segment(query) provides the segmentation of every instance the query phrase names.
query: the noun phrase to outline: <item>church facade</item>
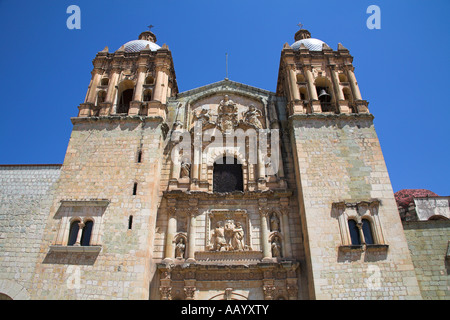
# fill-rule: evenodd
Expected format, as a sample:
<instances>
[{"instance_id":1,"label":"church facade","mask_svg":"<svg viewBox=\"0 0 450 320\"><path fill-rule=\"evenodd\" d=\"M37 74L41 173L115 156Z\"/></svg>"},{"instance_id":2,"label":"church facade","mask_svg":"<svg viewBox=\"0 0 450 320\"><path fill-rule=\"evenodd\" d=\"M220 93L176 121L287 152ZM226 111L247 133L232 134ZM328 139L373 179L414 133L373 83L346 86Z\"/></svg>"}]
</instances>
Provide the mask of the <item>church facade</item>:
<instances>
[{"instance_id":1,"label":"church facade","mask_svg":"<svg viewBox=\"0 0 450 320\"><path fill-rule=\"evenodd\" d=\"M227 79L185 92L178 92L174 62L169 47L156 45L156 36L150 31L141 32L138 40L129 41L113 53L106 49L96 54L90 85L77 117L72 118L73 128L63 165L2 167L1 215L4 222L0 236L1 249L0 294L15 299L201 299L290 299L422 299L421 291L383 156L367 101L363 99L354 73L353 58L342 44L334 50L321 40L312 38L307 30L299 29L292 45L285 44L281 52L276 92L271 92Z\"/></svg>"}]
</instances>

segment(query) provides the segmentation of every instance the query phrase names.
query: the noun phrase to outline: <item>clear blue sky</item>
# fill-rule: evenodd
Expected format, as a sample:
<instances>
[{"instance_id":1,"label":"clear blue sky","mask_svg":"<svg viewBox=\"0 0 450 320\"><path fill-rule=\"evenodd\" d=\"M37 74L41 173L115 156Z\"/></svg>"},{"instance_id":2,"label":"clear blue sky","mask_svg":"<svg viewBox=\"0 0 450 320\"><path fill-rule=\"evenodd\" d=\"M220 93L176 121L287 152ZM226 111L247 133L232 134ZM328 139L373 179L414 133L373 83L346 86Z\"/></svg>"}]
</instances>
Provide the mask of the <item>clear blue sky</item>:
<instances>
[{"instance_id":1,"label":"clear blue sky","mask_svg":"<svg viewBox=\"0 0 450 320\"><path fill-rule=\"evenodd\" d=\"M225 77L225 53L229 52L229 78L233 80L275 92L281 50L285 41L292 45L300 20L314 37L322 40L335 50L340 41L354 57L355 72L364 99L368 100L389 172L394 191L406 188L427 188L441 195L449 195L449 172L450 104L448 96L450 68L449 60L450 0L419 1L407 0L383 1L378 0L268 1L233 0L133 1L104 0L86 1L66 0L38 1L0 0L0 71L1 115L0 122L0 164L62 163L72 128L70 117L77 116L77 106L84 101L92 69L92 58L107 45L112 52L128 41L135 39L151 23L159 45L166 43L172 51L179 89L183 91L221 80ZM370 30L366 27L367 7L373 3L381 8L381 30ZM81 30L70 30L66 28L67 6L77 4L81 10Z\"/></svg>"}]
</instances>

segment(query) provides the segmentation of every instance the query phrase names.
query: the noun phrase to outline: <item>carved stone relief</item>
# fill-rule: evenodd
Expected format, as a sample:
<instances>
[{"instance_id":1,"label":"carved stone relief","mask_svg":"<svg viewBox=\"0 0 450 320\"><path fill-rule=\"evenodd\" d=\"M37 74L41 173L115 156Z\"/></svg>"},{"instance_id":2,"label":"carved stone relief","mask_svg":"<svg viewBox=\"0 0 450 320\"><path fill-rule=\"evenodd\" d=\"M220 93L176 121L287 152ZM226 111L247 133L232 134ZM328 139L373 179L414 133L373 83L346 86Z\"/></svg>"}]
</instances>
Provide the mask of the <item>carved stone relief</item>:
<instances>
[{"instance_id":1,"label":"carved stone relief","mask_svg":"<svg viewBox=\"0 0 450 320\"><path fill-rule=\"evenodd\" d=\"M236 210L216 209L207 213L206 248L210 251L222 252L225 251L251 251L249 229L249 221L246 210Z\"/></svg>"}]
</instances>

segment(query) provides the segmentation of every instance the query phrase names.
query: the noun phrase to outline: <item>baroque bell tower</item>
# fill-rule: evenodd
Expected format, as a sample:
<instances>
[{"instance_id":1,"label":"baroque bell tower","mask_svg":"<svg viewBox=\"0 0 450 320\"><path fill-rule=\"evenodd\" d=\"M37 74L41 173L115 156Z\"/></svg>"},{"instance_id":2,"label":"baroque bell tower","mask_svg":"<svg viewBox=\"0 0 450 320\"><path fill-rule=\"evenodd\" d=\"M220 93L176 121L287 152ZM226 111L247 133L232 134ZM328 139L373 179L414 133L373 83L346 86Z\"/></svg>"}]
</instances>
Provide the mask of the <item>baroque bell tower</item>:
<instances>
[{"instance_id":1,"label":"baroque bell tower","mask_svg":"<svg viewBox=\"0 0 450 320\"><path fill-rule=\"evenodd\" d=\"M285 97L287 117L283 127L288 128L295 170L296 192L304 244L306 267L303 271L307 274L309 299L322 299L351 298L357 290L361 297L382 297L389 291L391 296L421 298L386 166L367 101L363 99L356 79L353 58L345 47L339 43L335 51L323 41L313 38L308 30L301 29L295 33L295 42L291 45L285 44L282 49L276 95ZM403 293L394 292L392 288L384 288L384 283L404 288ZM391 283L393 275L398 275L396 284Z\"/></svg>"},{"instance_id":2,"label":"baroque bell tower","mask_svg":"<svg viewBox=\"0 0 450 320\"><path fill-rule=\"evenodd\" d=\"M140 33L139 39L127 42L114 52L109 52L108 47L97 54L93 61L92 76L84 103L80 103L78 116L72 118L73 129L62 168L60 178L55 188L55 195L41 246L41 257L36 268L36 286L45 292L56 286L60 290L51 295L58 299L84 299L99 298L148 299L156 216L159 200L163 149L168 127L165 121L167 116L167 100L176 95L178 91L172 56L167 45L159 46L156 42L156 37L150 30ZM67 276L71 276L80 286L67 285ZM51 277L55 274L59 274L58 280Z\"/></svg>"},{"instance_id":3,"label":"baroque bell tower","mask_svg":"<svg viewBox=\"0 0 450 320\"><path fill-rule=\"evenodd\" d=\"M171 52L166 44L161 47L156 44L156 36L150 31L144 31L139 35L139 39L127 42L114 53L109 53L108 47L98 53L93 62L94 68L92 72L92 77L85 100L79 107L79 117L119 115L128 115L159 116L165 119L166 115L165 105L168 97L175 96L178 90Z\"/></svg>"}]
</instances>

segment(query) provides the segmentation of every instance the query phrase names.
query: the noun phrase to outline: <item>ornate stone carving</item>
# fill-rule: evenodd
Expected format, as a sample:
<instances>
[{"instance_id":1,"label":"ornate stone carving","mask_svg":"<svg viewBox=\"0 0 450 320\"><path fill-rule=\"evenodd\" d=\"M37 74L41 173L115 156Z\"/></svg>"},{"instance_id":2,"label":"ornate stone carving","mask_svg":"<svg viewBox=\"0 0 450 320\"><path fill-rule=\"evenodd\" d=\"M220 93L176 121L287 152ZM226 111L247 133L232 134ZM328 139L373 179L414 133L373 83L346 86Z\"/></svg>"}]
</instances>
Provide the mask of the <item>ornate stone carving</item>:
<instances>
[{"instance_id":1,"label":"ornate stone carving","mask_svg":"<svg viewBox=\"0 0 450 320\"><path fill-rule=\"evenodd\" d=\"M209 239L209 245L207 245L207 249L211 251L221 252L226 251L244 251L251 250L249 242L250 239L249 234L249 223L246 211L244 210L219 210L213 210L208 214L207 225L207 239Z\"/></svg>"},{"instance_id":2,"label":"ornate stone carving","mask_svg":"<svg viewBox=\"0 0 450 320\"><path fill-rule=\"evenodd\" d=\"M265 299L266 300L273 300L276 289L276 287L272 285L264 285L263 287L263 291Z\"/></svg>"},{"instance_id":3,"label":"ornate stone carving","mask_svg":"<svg viewBox=\"0 0 450 320\"><path fill-rule=\"evenodd\" d=\"M204 107L202 107L199 112L198 112L195 114L194 115L196 119L196 120L201 121L204 123L206 123L210 121L210 113L208 108Z\"/></svg>"},{"instance_id":4,"label":"ornate stone carving","mask_svg":"<svg viewBox=\"0 0 450 320\"><path fill-rule=\"evenodd\" d=\"M286 288L288 293L289 298L292 299L296 299L298 295L298 285L294 283L289 283L291 284L287 284Z\"/></svg>"},{"instance_id":5,"label":"ornate stone carving","mask_svg":"<svg viewBox=\"0 0 450 320\"><path fill-rule=\"evenodd\" d=\"M228 132L232 130L236 126L238 122L238 114L237 105L230 99L228 95L225 95L223 100L220 101L218 109L218 117L217 119L218 125L223 132Z\"/></svg>"},{"instance_id":6,"label":"ornate stone carving","mask_svg":"<svg viewBox=\"0 0 450 320\"><path fill-rule=\"evenodd\" d=\"M191 166L190 164L186 162L182 162L181 165L180 174L180 178L189 178L190 176L190 170Z\"/></svg>"},{"instance_id":7,"label":"ornate stone carving","mask_svg":"<svg viewBox=\"0 0 450 320\"><path fill-rule=\"evenodd\" d=\"M187 300L194 300L195 296L196 287L192 286L186 286L184 287L184 291L186 299Z\"/></svg>"},{"instance_id":8,"label":"ornate stone carving","mask_svg":"<svg viewBox=\"0 0 450 320\"><path fill-rule=\"evenodd\" d=\"M247 110L244 114L244 118L245 122L257 128L257 129L262 128L263 128L263 126L260 119L262 118L262 114L260 110L256 109L257 108L253 105L250 105L248 108L248 112Z\"/></svg>"},{"instance_id":9,"label":"ornate stone carving","mask_svg":"<svg viewBox=\"0 0 450 320\"><path fill-rule=\"evenodd\" d=\"M210 251L232 251L234 250L243 251L245 247L244 240L244 231L240 222L236 222L231 219L229 219L224 222L220 221L216 223L216 226L212 232L211 245Z\"/></svg>"},{"instance_id":10,"label":"ornate stone carving","mask_svg":"<svg viewBox=\"0 0 450 320\"><path fill-rule=\"evenodd\" d=\"M159 289L162 301L163 300L171 300L171 292L172 288L170 287L165 286L161 286Z\"/></svg>"}]
</instances>

